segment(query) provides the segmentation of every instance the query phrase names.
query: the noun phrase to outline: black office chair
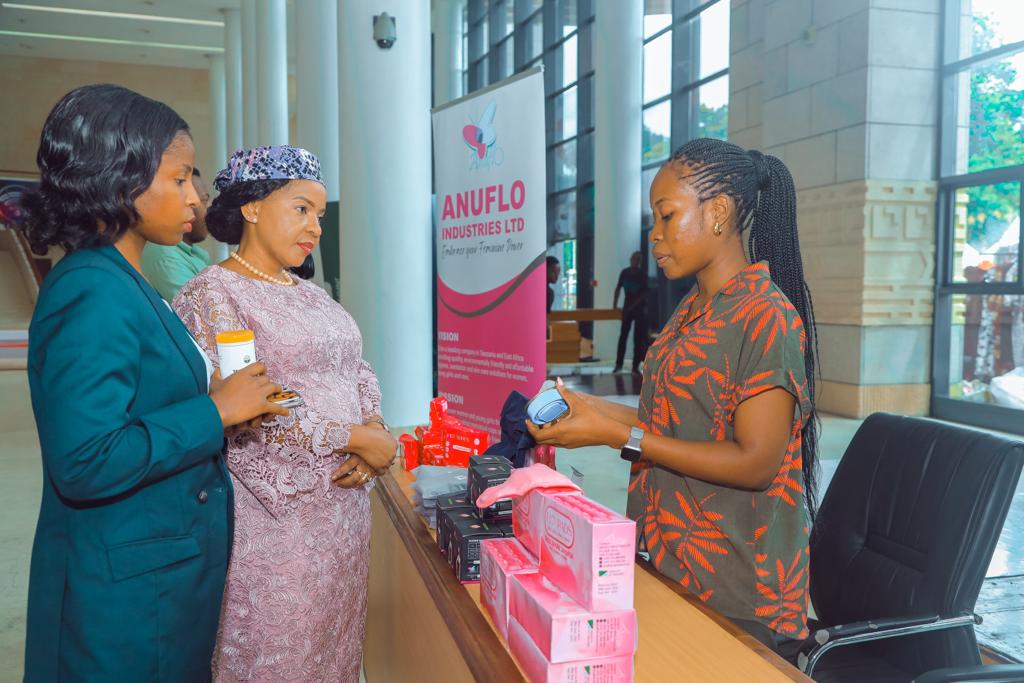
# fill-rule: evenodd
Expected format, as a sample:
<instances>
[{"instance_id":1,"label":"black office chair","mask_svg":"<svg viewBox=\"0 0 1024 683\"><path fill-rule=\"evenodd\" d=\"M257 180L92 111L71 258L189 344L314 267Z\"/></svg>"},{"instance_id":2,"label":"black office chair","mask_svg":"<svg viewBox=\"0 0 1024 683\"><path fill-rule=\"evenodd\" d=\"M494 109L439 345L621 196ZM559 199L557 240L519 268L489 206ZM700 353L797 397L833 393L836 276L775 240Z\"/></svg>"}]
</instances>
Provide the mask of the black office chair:
<instances>
[{"instance_id":1,"label":"black office chair","mask_svg":"<svg viewBox=\"0 0 1024 683\"><path fill-rule=\"evenodd\" d=\"M942 669L929 672L915 679L913 683L1024 683L1024 664L1017 665L1000 665Z\"/></svg>"},{"instance_id":2,"label":"black office chair","mask_svg":"<svg viewBox=\"0 0 1024 683\"><path fill-rule=\"evenodd\" d=\"M821 505L811 534L810 593L820 623L811 623L811 634L794 657L798 667L820 683L844 682L907 683L934 669L981 665L974 629L974 606L1003 525L1024 461L1024 443L934 421L879 413L871 416L860 427L839 465Z\"/></svg>"}]
</instances>

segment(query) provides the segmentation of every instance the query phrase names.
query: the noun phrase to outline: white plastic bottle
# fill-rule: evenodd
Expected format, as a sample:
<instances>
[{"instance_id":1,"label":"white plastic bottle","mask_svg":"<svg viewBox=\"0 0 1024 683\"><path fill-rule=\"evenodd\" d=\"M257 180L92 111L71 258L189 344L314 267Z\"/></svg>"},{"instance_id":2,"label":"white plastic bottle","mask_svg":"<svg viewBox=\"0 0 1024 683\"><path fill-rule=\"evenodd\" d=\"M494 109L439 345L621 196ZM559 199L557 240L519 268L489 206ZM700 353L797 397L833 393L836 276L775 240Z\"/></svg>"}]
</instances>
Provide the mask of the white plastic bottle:
<instances>
[{"instance_id":1,"label":"white plastic bottle","mask_svg":"<svg viewBox=\"0 0 1024 683\"><path fill-rule=\"evenodd\" d=\"M255 338L253 331L249 330L234 330L219 333L216 337L216 343L221 374L222 378L226 378L238 370L256 361Z\"/></svg>"}]
</instances>

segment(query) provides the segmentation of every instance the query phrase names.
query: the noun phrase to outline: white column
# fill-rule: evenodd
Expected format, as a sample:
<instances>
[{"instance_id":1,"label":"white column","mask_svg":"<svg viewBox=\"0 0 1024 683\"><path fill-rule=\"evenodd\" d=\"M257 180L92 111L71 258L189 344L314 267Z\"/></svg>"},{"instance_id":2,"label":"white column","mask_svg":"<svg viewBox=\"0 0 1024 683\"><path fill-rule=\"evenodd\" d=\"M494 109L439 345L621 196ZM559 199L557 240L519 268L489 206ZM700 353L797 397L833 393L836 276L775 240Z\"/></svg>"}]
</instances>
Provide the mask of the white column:
<instances>
[{"instance_id":1,"label":"white column","mask_svg":"<svg viewBox=\"0 0 1024 683\"><path fill-rule=\"evenodd\" d=\"M212 134L212 147L206 154L202 163L202 171L211 177L222 167L227 158L226 97L225 68L225 60L223 55L209 55L209 99L211 112ZM210 164L219 165L215 168Z\"/></svg>"},{"instance_id":2,"label":"white column","mask_svg":"<svg viewBox=\"0 0 1024 683\"><path fill-rule=\"evenodd\" d=\"M241 0L240 10L243 35L242 42L242 67L243 135L243 147L250 148L261 144L260 139L259 119L258 80L259 69L258 56L258 46L256 38L256 10L257 0Z\"/></svg>"},{"instance_id":3,"label":"white column","mask_svg":"<svg viewBox=\"0 0 1024 683\"><path fill-rule=\"evenodd\" d=\"M364 341L364 357L373 365L382 386L384 417L394 425L413 425L425 420L432 388L432 348L435 331L432 325L431 207L430 30L429 4L423 0L392 0L385 5L371 0L347 0L339 5L339 35L340 148L345 152L340 156L341 301L360 326ZM385 9L397 19L397 40L389 51L380 49L372 38L372 18Z\"/></svg>"},{"instance_id":4,"label":"white column","mask_svg":"<svg viewBox=\"0 0 1024 683\"><path fill-rule=\"evenodd\" d=\"M224 58L226 89L226 145L228 155L243 146L243 105L242 72L243 59L241 15L238 9L223 9L225 31L225 47ZM226 157L215 161L223 168L226 163Z\"/></svg>"},{"instance_id":5,"label":"white column","mask_svg":"<svg viewBox=\"0 0 1024 683\"><path fill-rule=\"evenodd\" d=\"M209 95L213 136L212 145L204 157L207 161L203 162L202 172L206 183L210 185L217 171L227 163L227 127L226 104L225 61L224 55L210 55L209 82ZM210 237L202 243L204 248L208 251L214 263L220 262L228 257L227 245Z\"/></svg>"},{"instance_id":6,"label":"white column","mask_svg":"<svg viewBox=\"0 0 1024 683\"><path fill-rule=\"evenodd\" d=\"M599 282L594 291L594 308L611 308L618 275L629 263L630 255L640 248L642 124L643 2L606 1L599 4L595 13L594 44L595 94L595 279ZM615 323L594 323L595 355L603 360L614 360L619 329Z\"/></svg>"},{"instance_id":7,"label":"white column","mask_svg":"<svg viewBox=\"0 0 1024 683\"><path fill-rule=\"evenodd\" d=\"M296 145L307 149L318 156L327 188L328 202L338 202L340 189L339 162L338 55L338 31L337 4L335 0L303 0L295 4L296 35L303 36L296 45ZM323 263L319 248L313 252L315 268L314 282L324 286Z\"/></svg>"},{"instance_id":8,"label":"white column","mask_svg":"<svg viewBox=\"0 0 1024 683\"><path fill-rule=\"evenodd\" d=\"M434 46L435 50L434 73L434 106L436 107L462 96L462 14L466 0L434 0L433 4Z\"/></svg>"},{"instance_id":9,"label":"white column","mask_svg":"<svg viewBox=\"0 0 1024 683\"><path fill-rule=\"evenodd\" d=\"M259 145L285 145L289 143L287 49L287 0L259 0L256 6L256 33L253 39L258 47L258 93Z\"/></svg>"}]
</instances>

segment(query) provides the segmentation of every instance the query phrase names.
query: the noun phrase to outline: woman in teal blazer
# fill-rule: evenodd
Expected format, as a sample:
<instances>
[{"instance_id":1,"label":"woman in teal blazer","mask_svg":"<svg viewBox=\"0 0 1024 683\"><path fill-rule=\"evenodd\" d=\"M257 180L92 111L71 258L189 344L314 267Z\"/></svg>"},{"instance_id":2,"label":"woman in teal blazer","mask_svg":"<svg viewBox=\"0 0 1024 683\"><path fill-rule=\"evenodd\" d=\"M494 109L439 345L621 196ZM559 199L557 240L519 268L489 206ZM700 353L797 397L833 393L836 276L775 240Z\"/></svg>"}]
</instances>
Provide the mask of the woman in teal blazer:
<instances>
[{"instance_id":1,"label":"woman in teal blazer","mask_svg":"<svg viewBox=\"0 0 1024 683\"><path fill-rule=\"evenodd\" d=\"M24 200L28 217L24 230L37 253L58 244L68 252L44 281L31 324L28 375L44 465L44 488L31 561L25 664L25 681L207 681L232 533L232 488L221 454L225 427L270 413L287 414L266 400L277 389L258 364L224 379L210 375L208 362L180 321L141 275L140 260L145 243L177 244L190 226L198 200L191 181L194 150L187 125L170 107L115 85L81 87L64 96L46 119L37 158L42 178L40 189Z\"/></svg>"}]
</instances>

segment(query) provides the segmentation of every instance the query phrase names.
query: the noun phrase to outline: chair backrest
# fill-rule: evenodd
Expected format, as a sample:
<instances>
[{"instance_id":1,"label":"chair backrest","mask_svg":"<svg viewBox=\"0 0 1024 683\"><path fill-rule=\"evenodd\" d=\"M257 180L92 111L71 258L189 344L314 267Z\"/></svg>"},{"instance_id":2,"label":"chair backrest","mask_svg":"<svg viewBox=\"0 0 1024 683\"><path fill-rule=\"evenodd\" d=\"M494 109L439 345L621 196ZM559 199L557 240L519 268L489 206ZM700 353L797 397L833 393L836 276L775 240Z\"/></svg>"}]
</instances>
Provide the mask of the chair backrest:
<instances>
[{"instance_id":1,"label":"chair backrest","mask_svg":"<svg viewBox=\"0 0 1024 683\"><path fill-rule=\"evenodd\" d=\"M824 624L835 625L875 618L936 614L947 618L973 609L1011 502L1024 461L1024 443L967 428L924 419L876 413L865 420L847 450L822 501L811 535L811 595L816 612ZM872 652L915 674L942 666L980 664L972 628L903 638L871 646Z\"/></svg>"}]
</instances>

